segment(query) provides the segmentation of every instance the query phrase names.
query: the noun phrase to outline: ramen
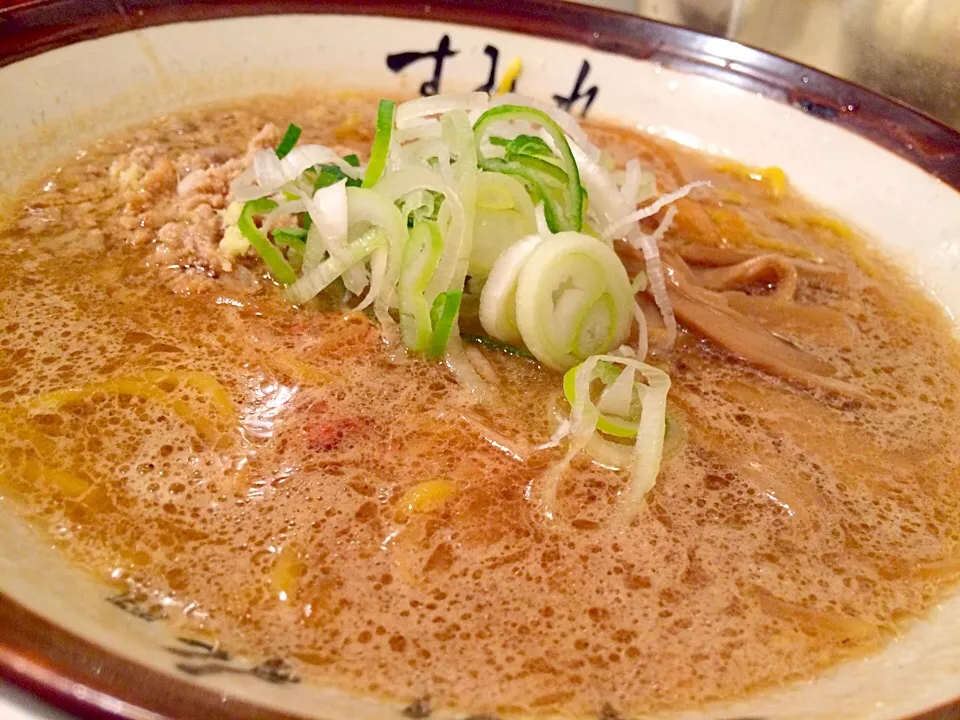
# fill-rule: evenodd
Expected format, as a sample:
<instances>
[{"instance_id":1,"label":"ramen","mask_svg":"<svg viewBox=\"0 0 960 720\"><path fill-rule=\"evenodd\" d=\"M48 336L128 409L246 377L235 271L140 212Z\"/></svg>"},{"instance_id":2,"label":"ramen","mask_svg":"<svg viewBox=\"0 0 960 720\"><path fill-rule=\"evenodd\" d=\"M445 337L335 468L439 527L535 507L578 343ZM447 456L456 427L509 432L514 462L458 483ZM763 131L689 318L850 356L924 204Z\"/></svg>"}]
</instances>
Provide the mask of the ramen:
<instances>
[{"instance_id":1,"label":"ramen","mask_svg":"<svg viewBox=\"0 0 960 720\"><path fill-rule=\"evenodd\" d=\"M960 573L960 453L955 442L960 356L945 316L909 279L846 226L802 200L777 168L749 169L614 126L570 127L570 119L513 100L487 106L485 98L396 107L362 95L296 94L180 113L94 143L19 192L0 235L3 329L0 339L0 491L5 511L27 518L71 560L113 586L115 603L254 662L267 659L302 679L397 701L491 713L627 714L695 706L812 675L832 664L878 650L909 621L922 615Z\"/></svg>"}]
</instances>

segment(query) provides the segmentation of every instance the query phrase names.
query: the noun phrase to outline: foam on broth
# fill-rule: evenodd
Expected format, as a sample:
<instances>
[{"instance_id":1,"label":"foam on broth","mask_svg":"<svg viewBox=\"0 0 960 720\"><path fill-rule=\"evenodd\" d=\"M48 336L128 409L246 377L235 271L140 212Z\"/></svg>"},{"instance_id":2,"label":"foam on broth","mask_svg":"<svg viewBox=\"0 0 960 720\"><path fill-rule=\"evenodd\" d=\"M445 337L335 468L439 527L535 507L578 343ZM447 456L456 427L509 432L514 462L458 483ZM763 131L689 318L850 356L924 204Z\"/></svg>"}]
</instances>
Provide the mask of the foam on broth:
<instances>
[{"instance_id":1,"label":"foam on broth","mask_svg":"<svg viewBox=\"0 0 960 720\"><path fill-rule=\"evenodd\" d=\"M471 405L443 367L419 360L392 363L371 320L338 308L335 296L324 307L295 311L265 282L252 294L223 283L171 292L170 272L149 262L151 248L130 246L109 166L135 146L154 145L171 155L214 146L237 155L266 121L301 123L307 140L367 149L375 106L372 98L298 95L183 113L91 146L23 190L0 237L3 325L0 335L0 491L5 511L23 514L79 564L192 633L216 639L236 654L286 659L306 678L361 692L490 712L559 710L596 716L607 704L622 714L689 706L812 675L832 663L878 649L907 621L922 614L960 571L960 454L953 439L960 369L957 348L945 318L902 273L796 196L773 200L757 181L719 170L709 158L669 148L689 176L713 180L712 204L731 235L787 241L824 257L847 275L846 292L805 282L797 294L804 303L842 313L843 324L811 323L787 331L787 339L827 360L878 400L870 405L827 397L756 372L684 331L675 350L659 357L672 375L671 409L686 420L687 442L667 464L633 525L611 524L622 476L580 458L561 486L557 521L547 521L526 495L561 451L533 451L552 431L548 409L559 393L559 377L524 360L482 350L500 383L502 402L489 408ZM616 155L634 156L648 141L621 130L593 128L593 136ZM223 403L209 377L226 390Z\"/></svg>"}]
</instances>

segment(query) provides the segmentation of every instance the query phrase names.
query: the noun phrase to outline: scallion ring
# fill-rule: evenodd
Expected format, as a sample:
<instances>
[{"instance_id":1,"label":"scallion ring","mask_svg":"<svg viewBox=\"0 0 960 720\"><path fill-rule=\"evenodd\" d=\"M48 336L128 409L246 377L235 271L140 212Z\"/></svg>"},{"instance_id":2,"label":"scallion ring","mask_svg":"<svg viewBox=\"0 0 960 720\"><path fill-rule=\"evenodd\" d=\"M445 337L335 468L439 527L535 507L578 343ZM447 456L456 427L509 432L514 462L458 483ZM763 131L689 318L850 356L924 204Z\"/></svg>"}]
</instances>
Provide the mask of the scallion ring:
<instances>
[{"instance_id":1,"label":"scallion ring","mask_svg":"<svg viewBox=\"0 0 960 720\"><path fill-rule=\"evenodd\" d=\"M401 332L405 345L411 350L417 352L426 351L430 345L433 329L430 314L430 307L424 295L428 284L436 269L443 251L443 239L437 225L432 222L424 222L416 225L411 229L403 257L398 286L398 300Z\"/></svg>"},{"instance_id":2,"label":"scallion ring","mask_svg":"<svg viewBox=\"0 0 960 720\"><path fill-rule=\"evenodd\" d=\"M286 247L298 252L301 256L305 253L306 245L305 239L307 235L307 231L299 227L283 227L272 230L272 239L276 245Z\"/></svg>"},{"instance_id":3,"label":"scallion ring","mask_svg":"<svg viewBox=\"0 0 960 720\"><path fill-rule=\"evenodd\" d=\"M473 236L469 265L469 276L480 279L488 277L496 261L505 250L523 237L536 233L536 215L534 206L523 184L512 176L498 173L482 172L477 175L477 197L474 217Z\"/></svg>"},{"instance_id":4,"label":"scallion ring","mask_svg":"<svg viewBox=\"0 0 960 720\"><path fill-rule=\"evenodd\" d=\"M564 132L550 116L537 109L515 105L501 105L485 111L473 126L478 148L483 147L483 139L492 126L499 122L516 120L534 123L540 126L552 141L557 157L558 165L527 154L515 152L504 158L480 158L480 164L483 169L515 175L535 185L545 197L548 223L552 232L557 232L582 229L583 216L583 194L577 165ZM532 143L526 144L539 155L542 149Z\"/></svg>"},{"instance_id":5,"label":"scallion ring","mask_svg":"<svg viewBox=\"0 0 960 720\"><path fill-rule=\"evenodd\" d=\"M277 207L277 203L267 198L262 198L246 202L236 225L244 237L263 259L274 278L282 285L289 286L297 282L296 274L281 252L271 243L254 222L254 215L266 215Z\"/></svg>"},{"instance_id":6,"label":"scallion ring","mask_svg":"<svg viewBox=\"0 0 960 720\"><path fill-rule=\"evenodd\" d=\"M281 141L275 151L277 158L281 159L287 156L294 147L301 137L302 131L300 127L295 124L290 123Z\"/></svg>"},{"instance_id":7,"label":"scallion ring","mask_svg":"<svg viewBox=\"0 0 960 720\"><path fill-rule=\"evenodd\" d=\"M614 250L604 243L581 233L563 232L538 245L525 260L517 278L516 291L516 324L524 344L544 365L564 371L593 355L610 351L626 341L633 321L633 297L625 269ZM509 338L498 338L510 343Z\"/></svg>"},{"instance_id":8,"label":"scallion ring","mask_svg":"<svg viewBox=\"0 0 960 720\"><path fill-rule=\"evenodd\" d=\"M623 381L627 384L627 412L623 414L610 414L603 412L602 399L597 403L599 412L597 423L597 429L605 434L621 438L636 438L642 397L646 387L635 382L634 371L627 369L622 371L615 370L615 366L609 363L598 363L594 372L594 378L600 380L606 387L605 393L613 388L616 383ZM580 366L576 366L564 374L563 383L563 393L571 407L577 402L576 383L576 371ZM611 379L605 370L613 370L613 378Z\"/></svg>"},{"instance_id":9,"label":"scallion ring","mask_svg":"<svg viewBox=\"0 0 960 720\"><path fill-rule=\"evenodd\" d=\"M429 357L438 358L443 356L454 327L462 298L462 291L450 291L439 294L434 301L430 314L431 323L433 327L433 333L427 353Z\"/></svg>"},{"instance_id":10,"label":"scallion ring","mask_svg":"<svg viewBox=\"0 0 960 720\"><path fill-rule=\"evenodd\" d=\"M498 340L509 345L522 346L524 342L517 324L517 312L516 308L518 281L521 271L527 260L541 242L540 235L531 234L510 246L499 255L494 263L481 293L480 308L480 323L487 333Z\"/></svg>"},{"instance_id":11,"label":"scallion ring","mask_svg":"<svg viewBox=\"0 0 960 720\"><path fill-rule=\"evenodd\" d=\"M590 396L590 386L599 375L610 372L611 366L622 365L625 369L617 376L631 379L631 398L635 392L640 401L641 408L635 426L635 442L632 453L629 484L624 493L627 515L632 515L645 495L655 484L662 460L666 425L666 400L670 385L669 375L657 368L630 358L608 355L595 355L569 371L564 379L565 393L571 400L571 435L575 437L581 432L593 428L600 429L600 419L610 419L608 413L603 413ZM636 384L632 380L638 372L646 381L645 385Z\"/></svg>"},{"instance_id":12,"label":"scallion ring","mask_svg":"<svg viewBox=\"0 0 960 720\"><path fill-rule=\"evenodd\" d=\"M377 114L376 132L371 152L370 160L367 166L363 180L362 187L367 188L373 187L381 178L385 169L390 148L395 116L396 105L394 101L382 99L379 104Z\"/></svg>"}]
</instances>

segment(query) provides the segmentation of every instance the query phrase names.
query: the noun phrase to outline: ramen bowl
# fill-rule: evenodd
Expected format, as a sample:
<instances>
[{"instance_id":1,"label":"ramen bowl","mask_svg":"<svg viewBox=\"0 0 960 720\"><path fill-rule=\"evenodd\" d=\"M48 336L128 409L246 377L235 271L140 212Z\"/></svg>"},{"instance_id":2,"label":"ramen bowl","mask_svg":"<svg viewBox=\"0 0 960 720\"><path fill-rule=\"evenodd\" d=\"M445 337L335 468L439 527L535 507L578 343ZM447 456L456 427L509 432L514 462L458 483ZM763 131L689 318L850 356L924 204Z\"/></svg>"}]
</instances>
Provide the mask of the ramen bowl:
<instances>
[{"instance_id":1,"label":"ramen bowl","mask_svg":"<svg viewBox=\"0 0 960 720\"><path fill-rule=\"evenodd\" d=\"M514 57L524 60L518 89L592 119L610 119L706 152L756 166L780 166L802 194L876 238L890 257L907 268L953 319L960 304L960 135L896 102L797 64L738 44L632 16L541 0L509 6L448 0L418 5L371 1L323 3L241 0L213 3L61 1L0 9L0 136L7 151L0 172L0 194L6 194L47 166L101 136L181 108L312 86L418 95L493 89ZM75 570L0 504L0 676L53 704L83 717L149 718L299 718L392 720L399 717L466 718L472 714L405 700L376 700L301 680L282 658L247 659L195 638L179 636L160 608L145 609ZM876 655L838 665L813 678L758 692L742 699L652 717L883 720L960 718L960 595L953 593Z\"/></svg>"}]
</instances>

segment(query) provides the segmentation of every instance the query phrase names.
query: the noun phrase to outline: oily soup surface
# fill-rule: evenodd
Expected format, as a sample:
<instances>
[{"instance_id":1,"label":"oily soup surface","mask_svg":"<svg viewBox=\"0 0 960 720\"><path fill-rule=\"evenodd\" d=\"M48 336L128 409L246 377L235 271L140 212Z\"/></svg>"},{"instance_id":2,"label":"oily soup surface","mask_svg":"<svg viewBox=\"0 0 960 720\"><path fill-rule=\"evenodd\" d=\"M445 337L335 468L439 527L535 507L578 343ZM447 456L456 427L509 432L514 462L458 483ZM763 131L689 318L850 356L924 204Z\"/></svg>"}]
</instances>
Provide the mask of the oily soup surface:
<instances>
[{"instance_id":1,"label":"oily soup surface","mask_svg":"<svg viewBox=\"0 0 960 720\"><path fill-rule=\"evenodd\" d=\"M232 270L203 263L202 238L165 228L168 245L153 242L174 185L196 169L239 157L267 122L302 124L305 140L363 152L370 144L373 98L300 95L188 112L91 146L22 191L0 236L3 326L0 336L0 491L4 511L25 515L68 555L146 610L159 608L190 637L213 638L250 661L283 657L300 676L357 691L491 712L519 709L597 714L607 703L621 712L686 706L813 674L832 662L878 649L905 622L923 613L960 570L960 453L952 436L957 425L958 353L944 317L911 283L837 223L775 185L677 148L668 149L690 179L710 179L715 186L696 195L732 246L782 250L824 260L843 281L801 278L796 297L801 310L771 321L781 336L824 359L874 401L829 396L753 370L686 330L673 351L653 356L674 378L669 407L687 431L629 528L612 523L623 476L580 458L561 484L556 521L548 521L526 496L562 451L532 449L549 438L561 378L526 361L482 349L501 399L491 407L472 406L442 366L424 361L392 362L371 319L339 308L339 290L313 308L288 307L253 259ZM652 141L620 130L592 128L593 138L619 158L650 156ZM196 227L217 228L216 199L196 210ZM667 244L683 241L682 214ZM185 270L192 252L208 271ZM264 147L280 135L265 131Z\"/></svg>"}]
</instances>

